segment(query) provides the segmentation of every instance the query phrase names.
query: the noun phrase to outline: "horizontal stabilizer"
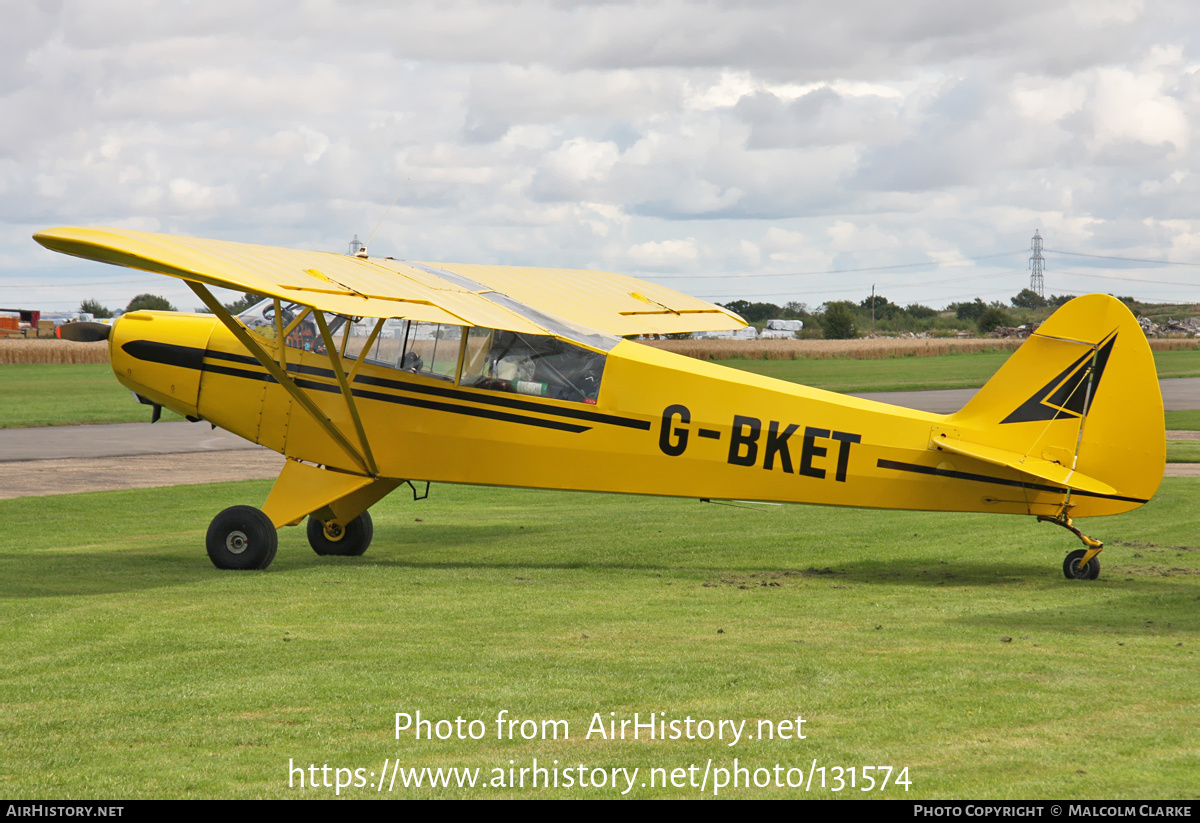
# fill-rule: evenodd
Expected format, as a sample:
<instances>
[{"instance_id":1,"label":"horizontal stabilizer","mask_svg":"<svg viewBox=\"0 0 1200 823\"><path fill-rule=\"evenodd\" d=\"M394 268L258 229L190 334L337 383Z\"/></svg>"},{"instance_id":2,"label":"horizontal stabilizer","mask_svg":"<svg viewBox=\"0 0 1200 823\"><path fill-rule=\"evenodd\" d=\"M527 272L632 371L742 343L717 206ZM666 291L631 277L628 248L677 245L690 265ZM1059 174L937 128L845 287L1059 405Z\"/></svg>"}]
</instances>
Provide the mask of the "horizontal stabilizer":
<instances>
[{"instance_id":1,"label":"horizontal stabilizer","mask_svg":"<svg viewBox=\"0 0 1200 823\"><path fill-rule=\"evenodd\" d=\"M1004 466L1033 477L1072 489L1098 495L1115 496L1118 490L1100 481L1081 474L1057 462L992 447L968 443L935 436L930 447L981 460L995 465Z\"/></svg>"}]
</instances>

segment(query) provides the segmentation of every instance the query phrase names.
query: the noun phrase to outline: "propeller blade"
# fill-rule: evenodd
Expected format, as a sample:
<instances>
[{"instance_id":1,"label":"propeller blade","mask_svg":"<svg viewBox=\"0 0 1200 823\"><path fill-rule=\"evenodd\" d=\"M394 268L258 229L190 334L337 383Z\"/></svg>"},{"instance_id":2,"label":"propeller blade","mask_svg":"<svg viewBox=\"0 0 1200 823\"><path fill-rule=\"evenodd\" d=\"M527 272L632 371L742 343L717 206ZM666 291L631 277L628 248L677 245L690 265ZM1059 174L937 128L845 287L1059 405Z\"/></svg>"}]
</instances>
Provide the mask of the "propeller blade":
<instances>
[{"instance_id":1,"label":"propeller blade","mask_svg":"<svg viewBox=\"0 0 1200 823\"><path fill-rule=\"evenodd\" d=\"M109 339L113 327L105 323L84 321L68 323L56 327L55 331L56 337L77 342L95 342Z\"/></svg>"}]
</instances>

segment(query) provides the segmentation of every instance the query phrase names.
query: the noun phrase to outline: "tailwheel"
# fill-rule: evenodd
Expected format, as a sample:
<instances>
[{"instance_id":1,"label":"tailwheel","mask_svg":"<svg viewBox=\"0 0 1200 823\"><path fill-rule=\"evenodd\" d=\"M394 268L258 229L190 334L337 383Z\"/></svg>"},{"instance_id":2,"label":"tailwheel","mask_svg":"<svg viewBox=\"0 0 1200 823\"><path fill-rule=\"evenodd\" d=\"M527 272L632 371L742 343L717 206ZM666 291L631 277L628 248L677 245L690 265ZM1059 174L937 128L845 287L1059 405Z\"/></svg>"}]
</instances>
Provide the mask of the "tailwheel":
<instances>
[{"instance_id":1,"label":"tailwheel","mask_svg":"<svg viewBox=\"0 0 1200 823\"><path fill-rule=\"evenodd\" d=\"M246 505L241 505L226 509L216 516L211 523L206 536L206 549L212 563L219 569L240 570L267 568L276 555L278 539L277 530L269 518L259 509Z\"/></svg>"},{"instance_id":2,"label":"tailwheel","mask_svg":"<svg viewBox=\"0 0 1200 823\"><path fill-rule=\"evenodd\" d=\"M307 527L307 536L310 544L316 554L326 556L361 556L369 546L373 537L373 523L368 511L364 511L344 526L331 522L323 522L314 516L309 517Z\"/></svg>"},{"instance_id":3,"label":"tailwheel","mask_svg":"<svg viewBox=\"0 0 1200 823\"><path fill-rule=\"evenodd\" d=\"M1064 561L1063 570L1066 579L1093 580L1098 578L1100 571L1100 565L1097 557L1093 555L1085 564L1081 561L1089 552L1081 549L1071 552Z\"/></svg>"},{"instance_id":4,"label":"tailwheel","mask_svg":"<svg viewBox=\"0 0 1200 823\"><path fill-rule=\"evenodd\" d=\"M1038 522L1049 522L1067 529L1077 536L1087 548L1072 552L1065 558L1063 566L1064 575L1067 579L1094 580L1099 577L1100 567L1097 556L1103 548L1103 542L1083 534L1081 530L1074 526L1073 521L1064 512L1054 517L1041 515L1037 516Z\"/></svg>"}]
</instances>

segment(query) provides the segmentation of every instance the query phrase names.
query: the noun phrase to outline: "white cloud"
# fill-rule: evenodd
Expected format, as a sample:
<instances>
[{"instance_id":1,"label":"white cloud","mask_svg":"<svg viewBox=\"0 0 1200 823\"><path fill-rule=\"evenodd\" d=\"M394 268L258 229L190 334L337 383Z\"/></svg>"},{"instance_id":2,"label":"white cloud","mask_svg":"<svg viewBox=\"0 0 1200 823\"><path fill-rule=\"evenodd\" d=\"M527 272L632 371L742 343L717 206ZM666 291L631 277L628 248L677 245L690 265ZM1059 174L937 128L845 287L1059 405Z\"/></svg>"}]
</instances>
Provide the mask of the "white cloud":
<instances>
[{"instance_id":1,"label":"white cloud","mask_svg":"<svg viewBox=\"0 0 1200 823\"><path fill-rule=\"evenodd\" d=\"M619 158L619 151L614 143L592 141L585 138L574 138L565 142L556 150L547 156L546 168L564 180L573 183L604 180Z\"/></svg>"},{"instance_id":2,"label":"white cloud","mask_svg":"<svg viewBox=\"0 0 1200 823\"><path fill-rule=\"evenodd\" d=\"M1098 24L1114 22L1127 24L1135 21L1144 8L1144 2L1140 0L1076 0L1070 4L1072 9L1077 15L1082 23L1089 24Z\"/></svg>"},{"instance_id":3,"label":"white cloud","mask_svg":"<svg viewBox=\"0 0 1200 823\"><path fill-rule=\"evenodd\" d=\"M1200 10L1182 0L1161 3L1018 0L1003 4L858 0L835 5L664 1L653 3L337 3L330 0L169 4L116 0L105 3L9 3L0 10L0 295L39 266L66 266L88 274L88 264L50 257L27 238L39 226L78 223L114 224L340 251L356 232L364 240L400 190L400 199L372 244L374 250L420 258L623 268L657 274L738 274L737 280L669 281L706 295L718 287L785 294L811 288L818 278L754 280L750 269L811 271L969 258L1021 248L1040 226L1049 246L1139 257L1195 254L1198 148L1190 138L1200 116ZM861 296L873 275L831 277L815 301ZM894 275L911 283L951 276L904 268ZM933 302L941 292L914 286L904 295ZM170 299L188 307L195 301L185 289ZM1138 285L1148 298L1172 289ZM1004 264L1020 270L1020 254Z\"/></svg>"},{"instance_id":4,"label":"white cloud","mask_svg":"<svg viewBox=\"0 0 1200 823\"><path fill-rule=\"evenodd\" d=\"M1121 68L1102 68L1097 71L1094 95L1094 107L1097 142L1130 140L1154 146L1170 142L1176 151L1185 151L1188 145L1189 122L1178 101L1164 94L1165 77L1158 72L1140 73Z\"/></svg>"},{"instance_id":5,"label":"white cloud","mask_svg":"<svg viewBox=\"0 0 1200 823\"><path fill-rule=\"evenodd\" d=\"M659 242L646 242L633 245L628 250L629 257L642 265L649 267L673 267L681 263L689 263L700 259L700 250L696 238L689 237L682 240L667 240Z\"/></svg>"}]
</instances>

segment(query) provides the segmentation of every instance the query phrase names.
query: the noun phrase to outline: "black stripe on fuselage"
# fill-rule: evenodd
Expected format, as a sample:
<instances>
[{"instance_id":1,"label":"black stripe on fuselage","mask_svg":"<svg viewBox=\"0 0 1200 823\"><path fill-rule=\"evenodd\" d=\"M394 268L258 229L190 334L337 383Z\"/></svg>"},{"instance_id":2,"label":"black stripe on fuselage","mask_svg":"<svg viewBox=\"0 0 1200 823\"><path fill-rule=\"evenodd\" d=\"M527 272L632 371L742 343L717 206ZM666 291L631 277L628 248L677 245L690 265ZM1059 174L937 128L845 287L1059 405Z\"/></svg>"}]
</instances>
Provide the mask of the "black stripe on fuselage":
<instances>
[{"instance_id":1,"label":"black stripe on fuselage","mask_svg":"<svg viewBox=\"0 0 1200 823\"><path fill-rule=\"evenodd\" d=\"M1067 489L1060 487L953 470L889 460L879 459L876 465L881 468L962 480L1023 488L1054 493L1066 493ZM1149 500L1117 495L1110 495L1073 489L1070 494L1089 497L1144 504Z\"/></svg>"},{"instance_id":2,"label":"black stripe on fuselage","mask_svg":"<svg viewBox=\"0 0 1200 823\"><path fill-rule=\"evenodd\" d=\"M198 370L202 368L205 350L194 347L188 347L148 340L135 340L124 343L121 349L131 356L142 361L159 363L184 368Z\"/></svg>"},{"instance_id":3,"label":"black stripe on fuselage","mask_svg":"<svg viewBox=\"0 0 1200 823\"><path fill-rule=\"evenodd\" d=\"M464 406L419 398L387 394L361 389L351 389L355 397L361 397L410 406L528 425L576 433L587 431L592 427L561 421L527 417L495 409Z\"/></svg>"},{"instance_id":4,"label":"black stripe on fuselage","mask_svg":"<svg viewBox=\"0 0 1200 823\"><path fill-rule=\"evenodd\" d=\"M121 348L135 358L184 368L199 369L236 378L273 382L274 378L266 371L251 370L215 363L203 364L203 358L262 367L254 357L148 341L132 341ZM382 393L352 386L353 396L397 404L575 433L587 432L592 427L558 420L545 420L488 408L481 408ZM440 394L457 399L536 412L639 428L649 429L650 424L604 414L545 406L541 404L475 395L470 393L397 381L377 379L362 380L360 375L356 382L372 383L415 393ZM288 373L336 378L331 369L288 363ZM294 378L296 385L302 388L340 394L340 387L334 384Z\"/></svg>"},{"instance_id":5,"label":"black stripe on fuselage","mask_svg":"<svg viewBox=\"0 0 1200 823\"><path fill-rule=\"evenodd\" d=\"M396 404L447 412L575 433L587 431L592 427L559 421L528 417L492 409L441 403L436 401L377 392L352 387L353 396ZM275 382L273 377L265 372L250 371L227 366L209 365L205 370L236 377ZM340 389L337 385L294 377L295 384L301 388L340 394Z\"/></svg>"},{"instance_id":6,"label":"black stripe on fuselage","mask_svg":"<svg viewBox=\"0 0 1200 823\"><path fill-rule=\"evenodd\" d=\"M643 430L648 430L652 427L649 421L638 420L589 410L554 407L510 397L483 395L452 388L411 383L361 374L356 376L355 383L361 383L399 390L432 395L546 414L552 414L582 420Z\"/></svg>"},{"instance_id":7,"label":"black stripe on fuselage","mask_svg":"<svg viewBox=\"0 0 1200 823\"><path fill-rule=\"evenodd\" d=\"M449 387L427 385L369 375L358 374L353 382L396 390L430 395L445 398L557 416L642 430L650 430L650 422L584 409L563 408L510 397L486 395ZM288 363L287 371L333 379L337 378L331 369ZM211 359L218 359L258 366L258 361L251 356L210 351L205 354ZM389 396L376 393L363 394L355 388L354 394L382 399Z\"/></svg>"}]
</instances>

